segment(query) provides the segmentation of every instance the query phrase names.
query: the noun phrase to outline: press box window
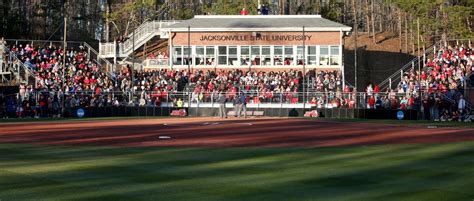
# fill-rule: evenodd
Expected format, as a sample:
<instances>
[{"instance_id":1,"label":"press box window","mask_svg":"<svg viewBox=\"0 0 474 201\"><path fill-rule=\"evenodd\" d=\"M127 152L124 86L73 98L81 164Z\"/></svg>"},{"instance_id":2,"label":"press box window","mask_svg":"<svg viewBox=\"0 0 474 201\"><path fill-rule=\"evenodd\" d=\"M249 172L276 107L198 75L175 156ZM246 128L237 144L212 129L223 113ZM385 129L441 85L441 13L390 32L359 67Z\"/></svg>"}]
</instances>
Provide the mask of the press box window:
<instances>
[{"instance_id":1,"label":"press box window","mask_svg":"<svg viewBox=\"0 0 474 201\"><path fill-rule=\"evenodd\" d=\"M252 65L260 65L261 60L260 57L260 46L252 46L251 49L251 55L252 61Z\"/></svg>"},{"instance_id":2,"label":"press box window","mask_svg":"<svg viewBox=\"0 0 474 201\"><path fill-rule=\"evenodd\" d=\"M270 66L271 64L271 55L270 46L263 46L262 49L262 65Z\"/></svg>"},{"instance_id":3,"label":"press box window","mask_svg":"<svg viewBox=\"0 0 474 201\"><path fill-rule=\"evenodd\" d=\"M329 57L331 58L330 63L332 65L340 65L339 59L340 61L340 56L339 47L337 46L331 46L330 53L331 56Z\"/></svg>"},{"instance_id":4,"label":"press box window","mask_svg":"<svg viewBox=\"0 0 474 201\"><path fill-rule=\"evenodd\" d=\"M214 46L207 46L206 49L206 65L215 65L215 50Z\"/></svg>"},{"instance_id":5,"label":"press box window","mask_svg":"<svg viewBox=\"0 0 474 201\"><path fill-rule=\"evenodd\" d=\"M274 65L283 65L283 47L281 46L274 46Z\"/></svg>"},{"instance_id":6,"label":"press box window","mask_svg":"<svg viewBox=\"0 0 474 201\"><path fill-rule=\"evenodd\" d=\"M293 51L293 47L291 46L285 46L285 55L284 60L285 58L284 64L287 65L293 65L294 63Z\"/></svg>"},{"instance_id":7,"label":"press box window","mask_svg":"<svg viewBox=\"0 0 474 201\"><path fill-rule=\"evenodd\" d=\"M206 61L205 63L205 48L202 46L197 46L195 52L196 50L195 64L198 65L205 65Z\"/></svg>"},{"instance_id":8,"label":"press box window","mask_svg":"<svg viewBox=\"0 0 474 201\"><path fill-rule=\"evenodd\" d=\"M308 46L308 51L307 60L309 65L317 65L316 60L317 59L316 54L317 54L316 51L316 46Z\"/></svg>"},{"instance_id":9,"label":"press box window","mask_svg":"<svg viewBox=\"0 0 474 201\"><path fill-rule=\"evenodd\" d=\"M229 61L228 65L234 65L238 66L239 65L237 55L237 47L235 46L230 46L229 48L228 46L229 55L228 57Z\"/></svg>"},{"instance_id":10,"label":"press box window","mask_svg":"<svg viewBox=\"0 0 474 201\"><path fill-rule=\"evenodd\" d=\"M182 52L183 54L182 49L182 47L181 46L177 46L172 49L174 49L173 54L173 64L176 65L182 65L183 59Z\"/></svg>"},{"instance_id":11,"label":"press box window","mask_svg":"<svg viewBox=\"0 0 474 201\"><path fill-rule=\"evenodd\" d=\"M183 65L192 65L192 59L191 48L186 46L186 47L183 48L183 59L184 57L183 63L184 61Z\"/></svg>"},{"instance_id":12,"label":"press box window","mask_svg":"<svg viewBox=\"0 0 474 201\"><path fill-rule=\"evenodd\" d=\"M329 64L329 50L328 46L321 46L320 49L320 65L324 66L328 66Z\"/></svg>"},{"instance_id":13,"label":"press box window","mask_svg":"<svg viewBox=\"0 0 474 201\"><path fill-rule=\"evenodd\" d=\"M250 50L249 46L241 46L240 49L241 53L240 64L244 66L246 66L250 65Z\"/></svg>"},{"instance_id":14,"label":"press box window","mask_svg":"<svg viewBox=\"0 0 474 201\"><path fill-rule=\"evenodd\" d=\"M218 49L218 65L227 65L227 47L225 46L219 46Z\"/></svg>"}]
</instances>

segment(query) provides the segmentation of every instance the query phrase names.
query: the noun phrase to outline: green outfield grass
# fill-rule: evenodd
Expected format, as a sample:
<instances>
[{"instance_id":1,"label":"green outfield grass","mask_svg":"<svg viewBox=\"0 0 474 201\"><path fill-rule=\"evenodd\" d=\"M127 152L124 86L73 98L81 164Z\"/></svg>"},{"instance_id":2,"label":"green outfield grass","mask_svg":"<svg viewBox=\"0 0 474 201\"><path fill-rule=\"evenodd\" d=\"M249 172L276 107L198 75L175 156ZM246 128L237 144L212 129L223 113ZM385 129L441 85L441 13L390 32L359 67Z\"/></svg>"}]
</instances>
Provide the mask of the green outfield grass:
<instances>
[{"instance_id":1,"label":"green outfield grass","mask_svg":"<svg viewBox=\"0 0 474 201\"><path fill-rule=\"evenodd\" d=\"M470 128L474 128L474 122L468 122L448 121L442 122L442 121L420 120L403 120L381 119L327 119L322 118L316 120L325 120L343 122L352 122L369 123L384 124L405 125L431 126L444 127L457 127Z\"/></svg>"},{"instance_id":2,"label":"green outfield grass","mask_svg":"<svg viewBox=\"0 0 474 201\"><path fill-rule=\"evenodd\" d=\"M304 148L138 148L110 148L67 146L0 144L0 201L16 200L187 200L295 200L354 201L381 200L406 201L439 200L472 201L474 197L474 142L434 145L391 145L308 149Z\"/></svg>"}]
</instances>

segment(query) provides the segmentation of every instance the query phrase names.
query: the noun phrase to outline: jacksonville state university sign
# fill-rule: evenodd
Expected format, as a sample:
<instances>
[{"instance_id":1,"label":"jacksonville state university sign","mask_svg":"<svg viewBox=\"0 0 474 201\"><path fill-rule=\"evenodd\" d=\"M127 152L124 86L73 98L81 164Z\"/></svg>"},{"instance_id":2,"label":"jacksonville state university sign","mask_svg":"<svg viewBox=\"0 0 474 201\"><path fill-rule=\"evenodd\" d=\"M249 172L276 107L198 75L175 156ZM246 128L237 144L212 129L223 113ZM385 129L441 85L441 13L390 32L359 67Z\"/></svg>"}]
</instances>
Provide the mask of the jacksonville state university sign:
<instances>
[{"instance_id":1,"label":"jacksonville state university sign","mask_svg":"<svg viewBox=\"0 0 474 201\"><path fill-rule=\"evenodd\" d=\"M255 36L249 35L205 35L200 38L200 41L302 41L303 39L306 41L311 40L312 35L304 35L306 36L300 35L259 35Z\"/></svg>"}]
</instances>

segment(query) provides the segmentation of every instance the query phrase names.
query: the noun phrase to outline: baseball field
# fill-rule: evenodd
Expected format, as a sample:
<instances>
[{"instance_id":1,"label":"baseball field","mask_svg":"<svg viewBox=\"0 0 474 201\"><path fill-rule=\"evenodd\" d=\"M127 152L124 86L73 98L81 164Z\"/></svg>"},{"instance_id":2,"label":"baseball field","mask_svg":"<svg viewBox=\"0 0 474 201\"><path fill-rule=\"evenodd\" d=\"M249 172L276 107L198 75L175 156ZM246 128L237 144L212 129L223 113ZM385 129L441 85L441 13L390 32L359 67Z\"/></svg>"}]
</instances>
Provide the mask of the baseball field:
<instances>
[{"instance_id":1,"label":"baseball field","mask_svg":"<svg viewBox=\"0 0 474 201\"><path fill-rule=\"evenodd\" d=\"M472 201L474 197L474 128L456 124L367 121L334 121L294 118L221 119L211 118L159 118L149 119L132 118L128 119L104 119L0 122L0 200L198 200L323 200L327 201L408 200L441 200Z\"/></svg>"}]
</instances>

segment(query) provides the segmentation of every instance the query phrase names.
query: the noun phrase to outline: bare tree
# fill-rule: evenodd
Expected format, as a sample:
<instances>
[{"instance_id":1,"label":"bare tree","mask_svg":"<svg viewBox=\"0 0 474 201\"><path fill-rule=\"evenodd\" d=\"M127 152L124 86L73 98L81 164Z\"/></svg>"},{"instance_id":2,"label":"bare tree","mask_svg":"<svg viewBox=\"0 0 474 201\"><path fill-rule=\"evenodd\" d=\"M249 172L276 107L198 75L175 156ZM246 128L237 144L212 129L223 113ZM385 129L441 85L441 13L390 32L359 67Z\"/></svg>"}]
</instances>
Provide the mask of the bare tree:
<instances>
[{"instance_id":1,"label":"bare tree","mask_svg":"<svg viewBox=\"0 0 474 201\"><path fill-rule=\"evenodd\" d=\"M365 10L364 8L365 19L365 23L366 27L365 30L368 34L368 38L369 37L371 36L370 31L370 20L369 9L369 5L368 0L365 0L364 4Z\"/></svg>"},{"instance_id":2,"label":"bare tree","mask_svg":"<svg viewBox=\"0 0 474 201\"><path fill-rule=\"evenodd\" d=\"M354 74L355 80L354 84L355 88L354 91L357 91L358 84L357 83L357 52L358 46L357 48L358 33L358 29L357 10L357 5L355 0L352 0L353 14L353 19L354 41L354 69L355 73Z\"/></svg>"},{"instance_id":3,"label":"bare tree","mask_svg":"<svg viewBox=\"0 0 474 201\"><path fill-rule=\"evenodd\" d=\"M399 39L399 52L402 52L402 10L400 9L398 9L398 27L399 35L398 33Z\"/></svg>"},{"instance_id":4,"label":"bare tree","mask_svg":"<svg viewBox=\"0 0 474 201\"><path fill-rule=\"evenodd\" d=\"M375 23L374 12L375 14L374 5L375 4L374 1L376 0L371 0L371 19L372 29L373 43L375 44L377 43L376 40Z\"/></svg>"},{"instance_id":5,"label":"bare tree","mask_svg":"<svg viewBox=\"0 0 474 201\"><path fill-rule=\"evenodd\" d=\"M405 52L407 53L409 52L408 47L408 15L406 12L404 15L405 24L404 22L405 28L405 34L404 32L405 40Z\"/></svg>"}]
</instances>

